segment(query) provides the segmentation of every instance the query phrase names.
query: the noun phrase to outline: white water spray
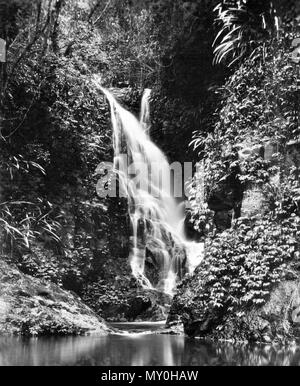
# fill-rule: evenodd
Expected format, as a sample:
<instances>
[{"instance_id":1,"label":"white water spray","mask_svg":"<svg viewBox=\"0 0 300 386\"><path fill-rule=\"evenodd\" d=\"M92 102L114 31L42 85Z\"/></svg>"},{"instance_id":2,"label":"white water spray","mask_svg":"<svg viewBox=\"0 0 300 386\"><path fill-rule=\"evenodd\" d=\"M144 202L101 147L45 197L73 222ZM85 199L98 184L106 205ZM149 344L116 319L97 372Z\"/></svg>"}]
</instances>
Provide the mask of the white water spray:
<instances>
[{"instance_id":1,"label":"white water spray","mask_svg":"<svg viewBox=\"0 0 300 386\"><path fill-rule=\"evenodd\" d=\"M148 133L150 129L150 103L151 89L145 89L143 94L141 106L140 122L142 125L146 133Z\"/></svg>"},{"instance_id":2,"label":"white water spray","mask_svg":"<svg viewBox=\"0 0 300 386\"><path fill-rule=\"evenodd\" d=\"M139 281L144 288L156 289L172 295L177 282L185 268L191 273L202 260L203 252L203 245L187 241L181 225L184 220L184 214L181 207L170 194L170 171L169 164L164 154L151 140L149 136L150 122L150 98L151 90L146 89L143 96L141 109L140 122L136 117L121 106L110 92L102 87L96 79L95 84L105 95L110 103L112 124L113 128L114 164L119 176L119 183L128 198L129 212L132 228L132 245L130 257L130 262L133 274ZM159 279L155 288L145 274L146 250L147 242L150 243L155 251L155 262L159 272ZM122 150L125 146L130 164L135 166L134 172L138 175L139 184L136 183L136 175L123 172L128 165L122 156Z\"/></svg>"}]
</instances>

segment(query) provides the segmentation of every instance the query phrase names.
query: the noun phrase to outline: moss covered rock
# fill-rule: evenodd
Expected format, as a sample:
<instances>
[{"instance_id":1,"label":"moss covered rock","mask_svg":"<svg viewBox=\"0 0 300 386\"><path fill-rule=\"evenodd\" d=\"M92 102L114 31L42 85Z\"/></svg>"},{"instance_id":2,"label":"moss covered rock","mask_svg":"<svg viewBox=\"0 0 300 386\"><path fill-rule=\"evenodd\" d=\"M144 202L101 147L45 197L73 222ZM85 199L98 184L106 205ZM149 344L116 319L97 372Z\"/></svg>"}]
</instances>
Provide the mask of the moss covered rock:
<instances>
[{"instance_id":1,"label":"moss covered rock","mask_svg":"<svg viewBox=\"0 0 300 386\"><path fill-rule=\"evenodd\" d=\"M166 319L171 301L171 297L165 294L155 290L149 290L143 289L131 272L131 268L128 259L114 258L102 260L101 271L101 276L92 282L86 284L83 297L84 302L88 305L99 315L110 321L135 321L139 320L148 321L161 321Z\"/></svg>"},{"instance_id":2,"label":"moss covered rock","mask_svg":"<svg viewBox=\"0 0 300 386\"><path fill-rule=\"evenodd\" d=\"M236 221L233 228L208 240L206 244L206 256L200 266L196 270L193 276L186 278L179 287L170 310L168 321L169 327L182 323L185 331L188 335L222 339L227 339L270 342L275 340L280 342L300 337L299 330L300 301L299 244L299 217L295 216L280 222L270 222L266 219L240 219Z\"/></svg>"},{"instance_id":3,"label":"moss covered rock","mask_svg":"<svg viewBox=\"0 0 300 386\"><path fill-rule=\"evenodd\" d=\"M4 334L41 335L63 335L74 334L78 335L93 332L101 334L107 334L109 329L103 320L84 304L81 301L76 295L63 290L56 285L21 273L17 268L0 261L0 333Z\"/></svg>"}]
</instances>

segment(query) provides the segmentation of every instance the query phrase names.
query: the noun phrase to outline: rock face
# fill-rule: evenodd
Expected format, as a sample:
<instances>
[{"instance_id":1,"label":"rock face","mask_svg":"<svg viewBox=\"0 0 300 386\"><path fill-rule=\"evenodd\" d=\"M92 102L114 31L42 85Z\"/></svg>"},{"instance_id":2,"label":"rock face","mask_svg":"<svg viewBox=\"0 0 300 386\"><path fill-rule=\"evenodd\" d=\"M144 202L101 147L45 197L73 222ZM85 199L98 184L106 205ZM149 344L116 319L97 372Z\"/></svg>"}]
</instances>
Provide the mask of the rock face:
<instances>
[{"instance_id":1,"label":"rock face","mask_svg":"<svg viewBox=\"0 0 300 386\"><path fill-rule=\"evenodd\" d=\"M129 307L127 311L127 316L129 320L152 321L161 321L166 320L167 316L170 306L171 301L171 297L163 293L151 290L143 290L138 293L136 297L131 298L128 303Z\"/></svg>"},{"instance_id":2,"label":"rock face","mask_svg":"<svg viewBox=\"0 0 300 386\"><path fill-rule=\"evenodd\" d=\"M101 277L96 279L94 282L88 284L85 289L83 299L85 303L106 320L113 322L124 321L136 321L140 320L147 321L159 321L166 320L168 311L171 303L171 297L157 291L147 290L142 288L132 274L130 265L128 259L120 259L112 258L102 261L101 270ZM148 270L153 273L152 263Z\"/></svg>"},{"instance_id":3,"label":"rock face","mask_svg":"<svg viewBox=\"0 0 300 386\"><path fill-rule=\"evenodd\" d=\"M182 324L186 334L190 336L196 336L217 339L223 339L235 341L266 342L264 343L277 342L283 343L287 341L300 338L300 279L281 282L272 292L269 299L263 307L259 308L250 308L241 314L237 313L219 314L215 313L207 314L205 319L197 317L202 314L192 302L189 307L188 301L183 305L187 298L196 297L190 293L190 288L186 289L183 295L176 299L172 305L168 321L168 326L173 329Z\"/></svg>"},{"instance_id":4,"label":"rock face","mask_svg":"<svg viewBox=\"0 0 300 386\"><path fill-rule=\"evenodd\" d=\"M242 202L241 216L244 217L249 217L251 216L260 215L266 211L268 207L266 201L264 193L261 187L256 185L255 185L248 186L246 191L244 195L243 204Z\"/></svg>"},{"instance_id":5,"label":"rock face","mask_svg":"<svg viewBox=\"0 0 300 386\"><path fill-rule=\"evenodd\" d=\"M208 199L208 203L209 209L215 212L214 221L218 231L222 231L228 228L230 228L233 217L240 217L240 212L241 204L243 197L243 192L241 184L234 174L225 179L224 181L219 182L215 188L210 192Z\"/></svg>"},{"instance_id":6,"label":"rock face","mask_svg":"<svg viewBox=\"0 0 300 386\"><path fill-rule=\"evenodd\" d=\"M186 334L208 338L263 342L283 342L300 338L300 285L299 262L299 220L296 205L286 218L272 218L267 215L270 208L263 189L264 180L262 178L257 185L249 181L243 185L243 192L239 189L234 189L234 180L224 180L211 193L208 199L209 208L215 212L215 223L220 233L208 237L206 244L206 257L193 276L186 278L179 287L171 307L168 322L170 329L182 324ZM239 156L241 174L247 174L247 169L242 167L245 160L251 161L257 156L269 162L271 166L276 166L276 154L279 148L276 143L270 142L262 146L244 147ZM285 164L291 166L299 166L299 143L289 145ZM274 168L274 172L269 178L275 187L280 183L278 168ZM240 209L239 219L231 223L229 211Z\"/></svg>"},{"instance_id":7,"label":"rock face","mask_svg":"<svg viewBox=\"0 0 300 386\"><path fill-rule=\"evenodd\" d=\"M5 334L40 335L53 335L83 334L93 332L103 334L107 334L109 330L104 321L85 305L81 301L76 295L63 290L55 284L48 283L21 273L17 268L0 261L0 333Z\"/></svg>"},{"instance_id":8,"label":"rock face","mask_svg":"<svg viewBox=\"0 0 300 386\"><path fill-rule=\"evenodd\" d=\"M271 294L269 301L261 308L257 310L250 310L245 317L239 320L239 324L241 328L241 333L246 336L251 340L268 342L276 340L283 340L287 337L292 338L300 338L300 280L292 281L293 280L280 283L276 289Z\"/></svg>"}]
</instances>

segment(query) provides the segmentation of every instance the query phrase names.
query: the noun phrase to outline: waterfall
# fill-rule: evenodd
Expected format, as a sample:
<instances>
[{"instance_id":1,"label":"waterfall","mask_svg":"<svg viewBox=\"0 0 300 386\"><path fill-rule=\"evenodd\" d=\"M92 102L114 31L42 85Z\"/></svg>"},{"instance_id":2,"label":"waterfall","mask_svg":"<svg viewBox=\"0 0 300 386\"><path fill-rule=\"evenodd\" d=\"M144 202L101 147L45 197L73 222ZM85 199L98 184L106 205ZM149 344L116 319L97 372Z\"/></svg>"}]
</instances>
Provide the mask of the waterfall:
<instances>
[{"instance_id":1,"label":"waterfall","mask_svg":"<svg viewBox=\"0 0 300 386\"><path fill-rule=\"evenodd\" d=\"M145 131L148 132L150 128L150 103L151 89L145 89L143 94L141 106L140 122L142 125Z\"/></svg>"},{"instance_id":2,"label":"waterfall","mask_svg":"<svg viewBox=\"0 0 300 386\"><path fill-rule=\"evenodd\" d=\"M151 140L149 135L150 121L150 98L151 90L146 89L143 96L141 109L140 120L120 105L111 92L101 86L99 81L95 80L96 86L104 93L110 104L113 133L114 159L114 167L118 172L120 187L128 199L129 213L132 229L130 263L133 274L144 288L155 289L169 294L173 294L176 283L183 275L184 270L191 272L201 260L203 253L203 244L192 243L186 240L182 224L184 220L184 211L172 196L170 192L170 167L166 157L163 153ZM158 277L155 284L147 277L145 264L147 259L146 250L152 250L152 262L158 270ZM127 156L123 157L126 150Z\"/></svg>"}]
</instances>

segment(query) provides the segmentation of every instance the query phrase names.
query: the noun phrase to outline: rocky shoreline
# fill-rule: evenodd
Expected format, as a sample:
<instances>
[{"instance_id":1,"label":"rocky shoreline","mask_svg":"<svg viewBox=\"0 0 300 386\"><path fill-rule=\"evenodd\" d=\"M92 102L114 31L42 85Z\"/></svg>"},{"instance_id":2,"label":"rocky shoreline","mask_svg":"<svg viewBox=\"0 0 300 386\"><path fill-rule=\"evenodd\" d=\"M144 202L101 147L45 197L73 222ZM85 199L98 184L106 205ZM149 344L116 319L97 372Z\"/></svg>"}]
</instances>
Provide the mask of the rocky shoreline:
<instances>
[{"instance_id":1,"label":"rocky shoreline","mask_svg":"<svg viewBox=\"0 0 300 386\"><path fill-rule=\"evenodd\" d=\"M71 335L80 335L94 333L107 335L111 330L101 318L82 302L76 294L64 290L52 283L46 282L22 273L14 266L8 264L0 260L0 334L13 334L27 336L33 336L54 335L58 336Z\"/></svg>"},{"instance_id":2,"label":"rocky shoreline","mask_svg":"<svg viewBox=\"0 0 300 386\"><path fill-rule=\"evenodd\" d=\"M285 280L280 281L272 290L264 305L260 306L250 306L241 310L230 311L223 309L203 313L201 303L197 301L202 269L201 265L192 276L187 276L179 286L178 291L173 300L168 315L166 327L154 332L158 334L169 334L184 335L211 340L238 342L251 342L271 344L275 343L288 344L300 338L300 278L296 271ZM116 332L94 311L90 308L75 293L64 290L55 284L21 273L16 266L0 261L0 334L10 334L26 336L57 336L95 334L105 335ZM157 321L162 314L157 314L157 304L168 300L148 291L138 296L135 303L131 305L131 310L140 311L145 305L146 299L150 299L145 311L130 320L134 322L142 320Z\"/></svg>"},{"instance_id":3,"label":"rocky shoreline","mask_svg":"<svg viewBox=\"0 0 300 386\"><path fill-rule=\"evenodd\" d=\"M105 335L115 332L103 319L83 303L77 295L62 289L56 285L21 273L16 267L7 264L2 261L0 265L0 333L30 336L57 335L55 336L79 335L95 333ZM200 318L199 310L185 302L186 293L192 299L190 291L197 278L197 273L191 277L186 279L174 299L171 308L166 327L155 332L159 334L185 334L189 336L222 341L276 343L282 343L291 342L300 337L300 279L282 281L272 292L269 299L264 306L258 308L252 307L242 315L230 313L218 319L213 313L205 319Z\"/></svg>"},{"instance_id":4,"label":"rocky shoreline","mask_svg":"<svg viewBox=\"0 0 300 386\"><path fill-rule=\"evenodd\" d=\"M221 341L273 344L291 344L300 340L300 282L299 278L292 280L286 280L279 283L270 293L268 298L263 306L251 306L242 310L237 308L234 312L223 308L218 311L211 309L209 313L204 313L200 306L197 307L193 302L198 295L196 291L191 296L191 290L197 280L197 274L185 282L174 299L167 322L167 331L174 334L183 332L186 336L201 338L206 340ZM186 300L190 297L190 303Z\"/></svg>"}]
</instances>

